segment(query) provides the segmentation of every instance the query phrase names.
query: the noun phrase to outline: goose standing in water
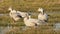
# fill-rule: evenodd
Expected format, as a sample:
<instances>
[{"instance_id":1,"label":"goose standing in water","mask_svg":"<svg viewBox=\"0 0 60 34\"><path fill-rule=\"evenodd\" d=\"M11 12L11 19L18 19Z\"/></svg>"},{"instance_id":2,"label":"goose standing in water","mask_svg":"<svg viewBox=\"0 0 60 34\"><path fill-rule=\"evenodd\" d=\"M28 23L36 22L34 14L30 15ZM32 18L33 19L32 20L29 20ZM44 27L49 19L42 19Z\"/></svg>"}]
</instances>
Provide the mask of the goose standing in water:
<instances>
[{"instance_id":1,"label":"goose standing in water","mask_svg":"<svg viewBox=\"0 0 60 34\"><path fill-rule=\"evenodd\" d=\"M40 12L38 16L38 19L41 20L45 21L46 23L48 20L48 16L45 12L44 14L44 10L41 8L39 8L38 11Z\"/></svg>"}]
</instances>

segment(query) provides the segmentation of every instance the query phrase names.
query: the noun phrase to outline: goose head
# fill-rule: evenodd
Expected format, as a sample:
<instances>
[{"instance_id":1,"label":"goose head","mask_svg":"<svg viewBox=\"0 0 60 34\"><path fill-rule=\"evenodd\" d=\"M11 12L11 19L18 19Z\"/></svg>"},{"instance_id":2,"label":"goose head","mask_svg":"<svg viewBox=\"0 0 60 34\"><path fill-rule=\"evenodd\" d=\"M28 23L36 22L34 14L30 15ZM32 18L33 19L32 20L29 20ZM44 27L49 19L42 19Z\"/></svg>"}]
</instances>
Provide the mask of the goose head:
<instances>
[{"instance_id":1,"label":"goose head","mask_svg":"<svg viewBox=\"0 0 60 34\"><path fill-rule=\"evenodd\" d=\"M44 12L43 8L38 8L38 11L42 13L43 15L44 13Z\"/></svg>"},{"instance_id":2,"label":"goose head","mask_svg":"<svg viewBox=\"0 0 60 34\"><path fill-rule=\"evenodd\" d=\"M11 11L12 11L12 7L9 7L8 10Z\"/></svg>"},{"instance_id":3,"label":"goose head","mask_svg":"<svg viewBox=\"0 0 60 34\"><path fill-rule=\"evenodd\" d=\"M12 13L16 13L16 10L13 10L12 7L9 7L8 10Z\"/></svg>"}]
</instances>

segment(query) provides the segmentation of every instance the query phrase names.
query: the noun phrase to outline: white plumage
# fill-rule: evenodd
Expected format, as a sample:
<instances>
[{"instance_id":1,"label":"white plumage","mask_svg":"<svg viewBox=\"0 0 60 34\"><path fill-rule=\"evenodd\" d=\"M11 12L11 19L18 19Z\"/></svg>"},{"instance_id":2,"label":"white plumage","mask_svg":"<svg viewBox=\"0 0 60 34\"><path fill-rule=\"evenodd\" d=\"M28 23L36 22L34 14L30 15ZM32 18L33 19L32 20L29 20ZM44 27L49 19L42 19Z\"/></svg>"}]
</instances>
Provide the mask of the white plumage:
<instances>
[{"instance_id":1,"label":"white plumage","mask_svg":"<svg viewBox=\"0 0 60 34\"><path fill-rule=\"evenodd\" d=\"M20 17L19 16L21 16L19 15L16 10L12 10L12 8L10 6L8 10L10 10L9 16L14 19L14 21L16 21L20 19ZM19 15L19 16L18 16Z\"/></svg>"},{"instance_id":2,"label":"white plumage","mask_svg":"<svg viewBox=\"0 0 60 34\"><path fill-rule=\"evenodd\" d=\"M21 15L23 17L27 16L25 15L29 13L18 11L16 12Z\"/></svg>"},{"instance_id":3,"label":"white plumage","mask_svg":"<svg viewBox=\"0 0 60 34\"><path fill-rule=\"evenodd\" d=\"M46 21L48 20L48 15L45 13L44 12L42 8L39 8L38 11L40 12L38 16L38 19Z\"/></svg>"},{"instance_id":4,"label":"white plumage","mask_svg":"<svg viewBox=\"0 0 60 34\"><path fill-rule=\"evenodd\" d=\"M24 22L26 26L36 26L40 25L41 21L37 19L29 18L31 17L26 15L26 17L24 17Z\"/></svg>"}]
</instances>

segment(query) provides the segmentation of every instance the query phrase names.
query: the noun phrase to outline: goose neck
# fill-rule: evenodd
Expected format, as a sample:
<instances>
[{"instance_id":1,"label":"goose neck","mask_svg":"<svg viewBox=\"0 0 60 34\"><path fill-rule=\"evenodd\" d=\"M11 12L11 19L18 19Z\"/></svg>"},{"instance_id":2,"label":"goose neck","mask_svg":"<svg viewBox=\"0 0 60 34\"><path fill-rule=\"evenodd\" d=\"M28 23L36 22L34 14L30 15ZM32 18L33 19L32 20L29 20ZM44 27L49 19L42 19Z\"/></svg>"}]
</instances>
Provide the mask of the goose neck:
<instances>
[{"instance_id":1,"label":"goose neck","mask_svg":"<svg viewBox=\"0 0 60 34\"><path fill-rule=\"evenodd\" d=\"M29 17L25 17L24 20L25 21L29 19Z\"/></svg>"}]
</instances>

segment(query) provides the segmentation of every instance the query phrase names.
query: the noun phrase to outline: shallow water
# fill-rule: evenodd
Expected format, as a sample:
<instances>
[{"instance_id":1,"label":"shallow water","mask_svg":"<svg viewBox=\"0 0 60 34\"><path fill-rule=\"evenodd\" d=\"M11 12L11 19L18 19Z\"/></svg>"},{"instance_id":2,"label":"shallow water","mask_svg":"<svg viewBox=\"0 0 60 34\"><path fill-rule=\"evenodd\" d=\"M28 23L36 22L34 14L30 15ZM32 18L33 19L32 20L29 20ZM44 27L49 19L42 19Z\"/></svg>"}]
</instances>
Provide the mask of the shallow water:
<instances>
[{"instance_id":1,"label":"shallow water","mask_svg":"<svg viewBox=\"0 0 60 34\"><path fill-rule=\"evenodd\" d=\"M5 26L7 27L0 26L0 34L5 34L5 33L10 31L12 28L13 30L12 26ZM57 25L52 25L54 26L42 26L41 28L43 27L44 28L46 29L44 30L52 30L53 29L54 31L55 27L53 27ZM60 14L60 12L50 12L46 14L53 14L51 15L56 14ZM30 14L37 16L39 14L34 12L35 13L30 12L32 13ZM8 14L0 14L0 16L6 16L4 15L8 16ZM19 31L19 28L22 28L24 30L25 30L24 27L16 27L18 28L17 30ZM17 28L14 29L15 31L16 29ZM49 27L47 28L44 27ZM39 28L38 27L38 29L39 29ZM42 29L42 30L43 30L44 29Z\"/></svg>"},{"instance_id":2,"label":"shallow water","mask_svg":"<svg viewBox=\"0 0 60 34\"><path fill-rule=\"evenodd\" d=\"M60 14L60 12L56 12L58 11L54 12L46 12L44 13L51 14ZM30 14L35 15L39 14L39 12L30 12ZM6 15L10 15L8 14L0 14L0 16Z\"/></svg>"},{"instance_id":3,"label":"shallow water","mask_svg":"<svg viewBox=\"0 0 60 34\"><path fill-rule=\"evenodd\" d=\"M55 23L54 25L54 29L55 31L59 31L60 29L60 23Z\"/></svg>"},{"instance_id":4,"label":"shallow water","mask_svg":"<svg viewBox=\"0 0 60 34\"><path fill-rule=\"evenodd\" d=\"M12 27L6 26L7 27L0 26L0 34L5 34L7 32L12 29Z\"/></svg>"},{"instance_id":5,"label":"shallow water","mask_svg":"<svg viewBox=\"0 0 60 34\"><path fill-rule=\"evenodd\" d=\"M0 16L9 16L9 14L0 14Z\"/></svg>"}]
</instances>

